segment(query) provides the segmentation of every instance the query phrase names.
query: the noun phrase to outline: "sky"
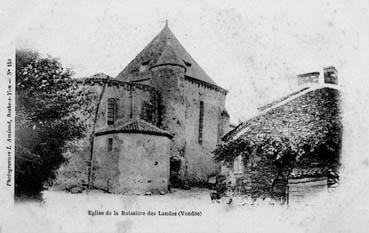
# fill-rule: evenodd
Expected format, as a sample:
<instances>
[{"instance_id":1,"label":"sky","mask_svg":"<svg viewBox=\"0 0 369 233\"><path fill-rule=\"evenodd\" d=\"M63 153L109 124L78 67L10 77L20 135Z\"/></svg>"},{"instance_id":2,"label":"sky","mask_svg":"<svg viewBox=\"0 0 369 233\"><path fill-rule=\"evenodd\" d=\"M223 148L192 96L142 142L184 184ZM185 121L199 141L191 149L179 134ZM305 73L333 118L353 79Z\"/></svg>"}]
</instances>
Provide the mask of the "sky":
<instances>
[{"instance_id":1,"label":"sky","mask_svg":"<svg viewBox=\"0 0 369 233\"><path fill-rule=\"evenodd\" d=\"M73 69L76 77L83 77L102 72L114 77L142 50L161 29L167 18L171 29L182 44L201 66L219 86L229 90L226 105L231 117L231 121L236 123L255 113L257 107L288 93L296 87L295 75L302 73L322 70L324 66L334 65L341 75L351 68L347 66L348 53L359 49L360 28L352 28L353 23L357 25L364 22L360 20L360 15L365 16L368 4L354 5L341 1L278 1L278 5L270 1L200 1L196 0L178 1L73 1L20 1L3 6L4 12L13 16L8 26L8 32L14 36L17 47L30 48L60 59L63 64ZM339 75L342 84L345 76Z\"/></svg>"}]
</instances>

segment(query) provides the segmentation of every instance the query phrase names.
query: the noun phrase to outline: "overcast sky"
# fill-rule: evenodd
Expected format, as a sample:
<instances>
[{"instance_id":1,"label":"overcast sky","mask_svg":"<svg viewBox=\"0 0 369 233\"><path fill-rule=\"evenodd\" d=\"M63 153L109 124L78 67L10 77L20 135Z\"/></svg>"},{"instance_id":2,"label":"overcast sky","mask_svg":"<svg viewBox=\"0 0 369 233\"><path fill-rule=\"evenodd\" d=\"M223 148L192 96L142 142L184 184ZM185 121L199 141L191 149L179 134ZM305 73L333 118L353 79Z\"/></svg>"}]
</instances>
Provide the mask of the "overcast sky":
<instances>
[{"instance_id":1,"label":"overcast sky","mask_svg":"<svg viewBox=\"0 0 369 233\"><path fill-rule=\"evenodd\" d=\"M246 118L255 112L257 106L266 103L287 93L295 87L295 75L299 73L317 71L328 65L334 65L338 69L340 83L344 83L345 75L353 71L356 57L363 48L368 48L367 20L368 10L368 3L364 0L353 6L346 1L278 1L278 5L273 1L201 1L197 0L177 1L173 0L163 1L84 1L68 0L64 1L22 1L3 6L2 12L12 16L13 20L8 23L7 32L15 37L18 47L31 48L58 58L66 65L73 68L77 77L89 76L95 73L103 72L114 77L125 67L164 26L165 19L169 19L169 26L181 43L217 84L229 90L226 105L233 122Z\"/></svg>"}]
</instances>

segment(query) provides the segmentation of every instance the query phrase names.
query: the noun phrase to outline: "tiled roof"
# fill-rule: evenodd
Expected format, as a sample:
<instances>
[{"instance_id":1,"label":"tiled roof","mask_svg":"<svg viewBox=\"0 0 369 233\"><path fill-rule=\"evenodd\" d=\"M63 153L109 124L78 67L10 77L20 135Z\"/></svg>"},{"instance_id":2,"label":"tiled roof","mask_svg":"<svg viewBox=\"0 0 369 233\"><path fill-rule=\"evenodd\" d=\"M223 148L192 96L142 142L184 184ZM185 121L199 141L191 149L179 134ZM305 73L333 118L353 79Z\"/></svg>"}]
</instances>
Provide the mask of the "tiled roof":
<instances>
[{"instance_id":1,"label":"tiled roof","mask_svg":"<svg viewBox=\"0 0 369 233\"><path fill-rule=\"evenodd\" d=\"M339 89L333 88L330 86L319 86L321 87L309 88L305 88L293 93L286 98L282 98L282 100L274 102L270 106L251 118L241 123L235 128L222 137L223 142L227 142L237 138L241 135L252 132L254 133L263 131L264 132L268 132L274 128L278 131L281 129L286 129L287 131L294 132L299 127L306 128L310 126L315 126L316 119L313 120L315 114L322 114L326 111L331 111L332 109L326 104L330 103L333 104L331 107L339 106ZM295 120L300 119L293 124L291 123ZM310 121L307 119L313 119Z\"/></svg>"},{"instance_id":2,"label":"tiled roof","mask_svg":"<svg viewBox=\"0 0 369 233\"><path fill-rule=\"evenodd\" d=\"M143 76L148 72L150 67L166 64L174 64L182 66L186 69L186 76L188 76L213 85L217 85L196 62L181 44L166 24L164 28L160 32L122 71L118 74L117 79L125 81L134 81L141 78Z\"/></svg>"},{"instance_id":3,"label":"tiled roof","mask_svg":"<svg viewBox=\"0 0 369 233\"><path fill-rule=\"evenodd\" d=\"M260 111L263 111L283 101L287 99L292 97L293 96L298 94L303 91L307 90L310 87L306 87L304 88L303 88L299 90L288 95L274 101L271 101L273 102L267 104L260 107L258 107L259 112Z\"/></svg>"},{"instance_id":4,"label":"tiled roof","mask_svg":"<svg viewBox=\"0 0 369 233\"><path fill-rule=\"evenodd\" d=\"M267 111L273 107L280 103L296 96L300 93L309 89L308 87L301 89L286 96L258 108L258 111L262 113L262 112ZM233 139L234 136L243 129L250 125L250 122L257 117L252 117L252 118L246 121L240 123L234 128L225 135L222 138L223 141L226 142L232 139Z\"/></svg>"},{"instance_id":5,"label":"tiled roof","mask_svg":"<svg viewBox=\"0 0 369 233\"><path fill-rule=\"evenodd\" d=\"M155 126L143 120L139 119L133 119L123 122L117 122L116 126L114 127L110 127L100 130L96 133L97 136L102 135L114 133L137 133L155 135L164 136L168 136L166 137L170 138L174 137L170 133Z\"/></svg>"}]
</instances>

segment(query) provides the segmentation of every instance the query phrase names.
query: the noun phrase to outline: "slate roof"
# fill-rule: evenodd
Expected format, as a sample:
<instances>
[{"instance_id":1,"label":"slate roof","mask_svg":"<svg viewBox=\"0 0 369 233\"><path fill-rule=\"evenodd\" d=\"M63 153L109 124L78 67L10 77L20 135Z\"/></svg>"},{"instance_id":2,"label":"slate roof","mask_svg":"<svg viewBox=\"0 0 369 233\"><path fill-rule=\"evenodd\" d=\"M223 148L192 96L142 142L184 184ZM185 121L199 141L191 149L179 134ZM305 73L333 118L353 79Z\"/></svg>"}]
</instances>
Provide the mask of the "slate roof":
<instances>
[{"instance_id":1,"label":"slate roof","mask_svg":"<svg viewBox=\"0 0 369 233\"><path fill-rule=\"evenodd\" d=\"M138 133L145 134L162 136L166 136L171 139L174 136L170 134L170 133L155 126L141 119L136 118L138 119L131 119L127 121L125 121L117 122L116 126L112 127L108 127L104 129L97 131L96 134L97 136L102 135L116 133Z\"/></svg>"},{"instance_id":2,"label":"slate roof","mask_svg":"<svg viewBox=\"0 0 369 233\"><path fill-rule=\"evenodd\" d=\"M210 84L218 86L197 63L185 49L178 40L166 24L160 32L118 75L116 78L125 81L133 81L141 79L149 72L150 67L151 67L163 64L174 64L182 66L186 69L186 76L191 77Z\"/></svg>"}]
</instances>

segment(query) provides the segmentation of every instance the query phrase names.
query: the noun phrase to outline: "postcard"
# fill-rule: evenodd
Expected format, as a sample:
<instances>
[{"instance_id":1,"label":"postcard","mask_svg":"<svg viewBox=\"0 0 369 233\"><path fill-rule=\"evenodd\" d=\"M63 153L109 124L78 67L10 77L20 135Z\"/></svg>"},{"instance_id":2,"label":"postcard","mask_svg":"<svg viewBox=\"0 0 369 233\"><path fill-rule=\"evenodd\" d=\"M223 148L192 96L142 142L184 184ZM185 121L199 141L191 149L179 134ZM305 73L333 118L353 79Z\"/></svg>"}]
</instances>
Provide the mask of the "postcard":
<instances>
[{"instance_id":1,"label":"postcard","mask_svg":"<svg viewBox=\"0 0 369 233\"><path fill-rule=\"evenodd\" d=\"M368 137L369 133L367 73L369 57L369 4L365 1L350 2L344 1L135 1L68 1L19 1L4 3L1 10L0 80L1 104L0 118L1 136L0 232L209 232L367 232L369 225L369 176Z\"/></svg>"}]
</instances>

